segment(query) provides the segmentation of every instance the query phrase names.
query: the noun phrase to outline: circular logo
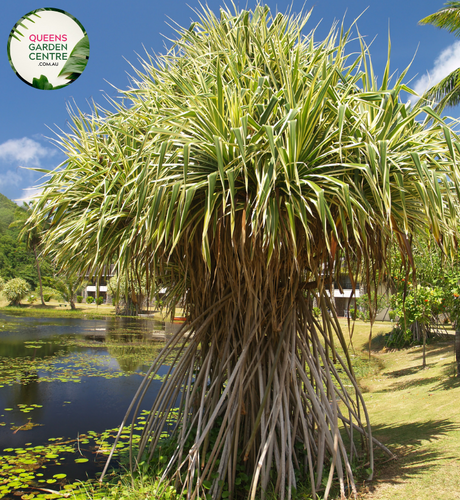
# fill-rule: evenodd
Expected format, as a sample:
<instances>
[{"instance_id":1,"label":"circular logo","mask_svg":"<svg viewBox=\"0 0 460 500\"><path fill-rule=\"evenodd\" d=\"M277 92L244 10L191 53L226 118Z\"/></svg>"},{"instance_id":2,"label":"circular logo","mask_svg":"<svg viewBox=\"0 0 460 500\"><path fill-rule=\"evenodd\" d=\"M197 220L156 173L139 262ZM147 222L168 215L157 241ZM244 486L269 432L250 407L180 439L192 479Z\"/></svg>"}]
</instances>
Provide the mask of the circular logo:
<instances>
[{"instance_id":1,"label":"circular logo","mask_svg":"<svg viewBox=\"0 0 460 500\"><path fill-rule=\"evenodd\" d=\"M64 87L76 80L85 69L89 56L89 41L86 31L77 19L63 10L52 8L42 8L30 12L21 18L12 29L7 44L8 55L11 66L19 78L28 84L36 88L46 90L52 90Z\"/></svg>"}]
</instances>

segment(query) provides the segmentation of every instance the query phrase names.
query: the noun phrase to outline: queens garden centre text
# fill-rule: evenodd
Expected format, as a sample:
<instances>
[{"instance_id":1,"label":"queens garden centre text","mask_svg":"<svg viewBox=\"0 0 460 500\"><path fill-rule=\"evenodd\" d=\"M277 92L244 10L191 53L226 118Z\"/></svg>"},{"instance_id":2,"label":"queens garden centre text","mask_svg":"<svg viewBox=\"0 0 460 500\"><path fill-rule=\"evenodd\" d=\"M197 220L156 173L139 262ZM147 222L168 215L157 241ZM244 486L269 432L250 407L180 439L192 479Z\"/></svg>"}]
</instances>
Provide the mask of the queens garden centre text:
<instances>
[{"instance_id":1,"label":"queens garden centre text","mask_svg":"<svg viewBox=\"0 0 460 500\"><path fill-rule=\"evenodd\" d=\"M68 60L67 43L47 43L50 42L56 42L67 41L67 35L44 34L40 35L30 34L29 39L32 43L29 44L29 59L37 61L47 61ZM34 43L39 42L41 43Z\"/></svg>"}]
</instances>

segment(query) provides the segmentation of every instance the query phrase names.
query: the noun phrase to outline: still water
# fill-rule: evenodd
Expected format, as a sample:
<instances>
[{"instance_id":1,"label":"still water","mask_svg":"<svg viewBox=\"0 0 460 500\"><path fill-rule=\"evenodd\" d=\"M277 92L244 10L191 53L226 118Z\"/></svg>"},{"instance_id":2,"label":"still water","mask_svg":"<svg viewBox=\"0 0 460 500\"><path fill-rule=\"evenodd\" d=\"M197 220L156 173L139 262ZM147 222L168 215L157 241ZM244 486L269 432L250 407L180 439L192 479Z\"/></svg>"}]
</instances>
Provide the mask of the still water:
<instances>
[{"instance_id":1,"label":"still water","mask_svg":"<svg viewBox=\"0 0 460 500\"><path fill-rule=\"evenodd\" d=\"M101 436L106 430L118 427L133 396L145 373L164 344L165 324L150 319L110 318L102 320L89 320L77 318L31 318L0 314L0 460L10 465L0 473L0 498L10 498L15 488L27 490L27 486L53 485L56 490L77 479L84 480L100 471L105 461L103 454L98 452L102 447ZM150 407L161 384L161 376L167 372L169 366L163 366L158 379L153 381L149 394L144 403L145 409ZM19 464L15 462L16 457L28 457ZM11 474L17 474L17 480L11 481ZM56 474L65 478L53 479ZM10 483L5 479L9 473Z\"/></svg>"}]
</instances>

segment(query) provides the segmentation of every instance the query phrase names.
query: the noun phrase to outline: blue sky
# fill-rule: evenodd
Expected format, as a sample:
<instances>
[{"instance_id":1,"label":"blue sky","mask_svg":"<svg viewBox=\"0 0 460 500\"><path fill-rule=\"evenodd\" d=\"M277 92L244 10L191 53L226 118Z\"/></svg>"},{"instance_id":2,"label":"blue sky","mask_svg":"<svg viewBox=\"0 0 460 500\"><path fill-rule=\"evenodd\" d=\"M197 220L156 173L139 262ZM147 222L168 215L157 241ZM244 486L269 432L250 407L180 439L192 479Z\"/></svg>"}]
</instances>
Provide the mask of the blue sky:
<instances>
[{"instance_id":1,"label":"blue sky","mask_svg":"<svg viewBox=\"0 0 460 500\"><path fill-rule=\"evenodd\" d=\"M127 87L132 69L129 63L139 67L137 54L145 54L144 46L149 52L162 53L169 44L167 38L174 38L173 21L187 27L198 17L192 9L200 9L198 0L143 1L139 0L81 0L77 1L58 0L41 3L34 0L17 0L13 2L2 2L2 12L0 18L0 39L5 46L0 52L0 193L18 201L35 193L31 188L39 183L39 174L20 167L55 168L65 157L50 140L59 129L67 130L68 104L89 112L91 99L106 107L105 94L113 97L117 94L113 86L122 89ZM318 25L316 39L324 38L334 21L345 19L344 23L347 28L359 15L358 28L369 44L372 40L371 52L376 76L382 75L387 56L388 36L390 31L392 48L390 69L397 73L405 69L415 56L406 80L420 92L427 84L429 74L432 84L460 65L460 41L448 33L430 26L419 26L417 21L442 7L444 1L422 0L358 0L274 1L266 0L272 12L284 12L291 4L293 13L314 8L306 32ZM54 7L67 11L80 21L88 33L90 44L90 57L85 71L77 81L62 89L50 91L38 90L23 83L15 74L9 64L6 47L9 34L15 23L29 11L43 7ZM208 0L208 6L217 13L223 2L219 0ZM236 6L254 8L256 1L249 0ZM454 117L460 116L460 110L454 109L449 112Z\"/></svg>"}]
</instances>

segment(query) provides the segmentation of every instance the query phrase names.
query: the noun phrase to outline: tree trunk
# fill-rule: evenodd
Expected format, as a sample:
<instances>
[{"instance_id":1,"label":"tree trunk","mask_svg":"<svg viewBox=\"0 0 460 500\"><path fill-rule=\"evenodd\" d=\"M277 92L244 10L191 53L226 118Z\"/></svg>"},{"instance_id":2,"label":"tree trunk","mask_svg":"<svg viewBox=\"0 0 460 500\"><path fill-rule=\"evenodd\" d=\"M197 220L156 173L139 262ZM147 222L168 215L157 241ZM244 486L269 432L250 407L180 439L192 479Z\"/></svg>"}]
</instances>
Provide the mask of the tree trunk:
<instances>
[{"instance_id":1,"label":"tree trunk","mask_svg":"<svg viewBox=\"0 0 460 500\"><path fill-rule=\"evenodd\" d=\"M455 342L455 348L457 367L457 377L460 377L460 329L457 329L456 331Z\"/></svg>"},{"instance_id":2,"label":"tree trunk","mask_svg":"<svg viewBox=\"0 0 460 500\"><path fill-rule=\"evenodd\" d=\"M41 275L40 267L39 262L36 251L36 247L34 245L33 249L38 276L39 281L40 297L42 305L44 306L45 304L43 296L43 291Z\"/></svg>"},{"instance_id":3,"label":"tree trunk","mask_svg":"<svg viewBox=\"0 0 460 500\"><path fill-rule=\"evenodd\" d=\"M427 329L427 325L423 324L421 324L420 327L422 328L423 340L423 368L426 368L426 345Z\"/></svg>"}]
</instances>

